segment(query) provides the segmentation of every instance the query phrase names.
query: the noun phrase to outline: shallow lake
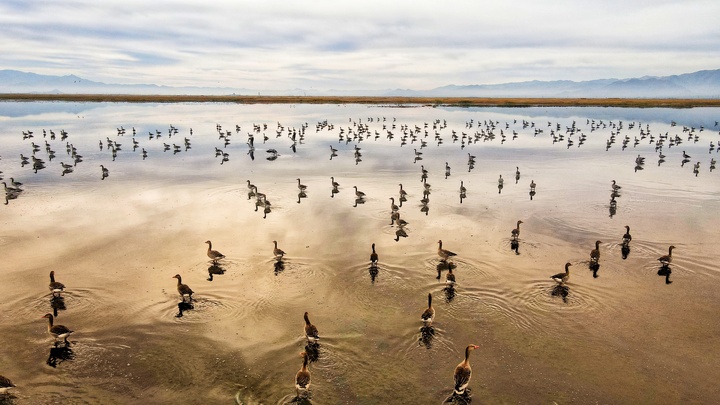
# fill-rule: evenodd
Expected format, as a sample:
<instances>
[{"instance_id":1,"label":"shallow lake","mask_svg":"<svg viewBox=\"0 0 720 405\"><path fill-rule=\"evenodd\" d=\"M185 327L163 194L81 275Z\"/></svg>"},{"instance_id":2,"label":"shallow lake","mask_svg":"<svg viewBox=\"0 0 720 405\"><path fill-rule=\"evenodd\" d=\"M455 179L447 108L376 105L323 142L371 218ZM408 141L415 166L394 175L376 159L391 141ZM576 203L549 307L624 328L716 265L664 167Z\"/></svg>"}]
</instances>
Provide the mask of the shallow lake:
<instances>
[{"instance_id":1,"label":"shallow lake","mask_svg":"<svg viewBox=\"0 0 720 405\"><path fill-rule=\"evenodd\" d=\"M718 154L720 109L528 108L450 108L421 106L53 103L0 103L0 176L23 183L21 192L9 192L0 211L0 372L19 386L6 403L203 403L278 404L296 401L295 374L303 364L299 353L312 348L310 402L317 404L443 403L453 392L453 372L471 343L480 346L470 355L472 403L713 403L719 400L720 273L716 261L720 232L720 174L709 167ZM74 329L69 345L55 344L43 315L55 312L55 323ZM450 259L457 284L446 284L447 265L438 254L438 241L457 255ZM319 330L319 346L306 348L303 312ZM194 291L192 303L182 311L175 273ZM431 293L436 314L432 326L423 326L420 317ZM67 289L56 299L48 288L50 270ZM562 271L571 262L569 281L560 286L549 277ZM215 264L207 257L207 240L226 257ZM664 267L657 259L674 246L672 263ZM373 242L380 259L376 268L369 262ZM600 241L598 264L590 262L595 241ZM286 254L280 260L273 255L274 240ZM627 224L633 240L622 246ZM510 234L522 219L516 244ZM394 204L405 226L392 219Z\"/></svg>"}]
</instances>

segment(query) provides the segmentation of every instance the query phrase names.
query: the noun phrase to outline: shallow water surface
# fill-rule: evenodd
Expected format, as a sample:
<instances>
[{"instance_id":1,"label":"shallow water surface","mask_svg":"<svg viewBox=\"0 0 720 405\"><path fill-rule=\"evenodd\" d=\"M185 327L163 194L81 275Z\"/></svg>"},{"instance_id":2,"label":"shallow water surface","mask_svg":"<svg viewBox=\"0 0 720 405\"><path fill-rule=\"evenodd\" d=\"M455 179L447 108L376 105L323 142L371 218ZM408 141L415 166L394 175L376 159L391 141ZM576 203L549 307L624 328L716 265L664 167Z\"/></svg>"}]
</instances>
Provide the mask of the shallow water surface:
<instances>
[{"instance_id":1,"label":"shallow water surface","mask_svg":"<svg viewBox=\"0 0 720 405\"><path fill-rule=\"evenodd\" d=\"M294 382L306 345L303 316L306 310L322 336L312 363L311 403L324 404L442 403L453 391L453 371L470 343L481 346L472 353L472 403L717 403L720 275L713 254L719 241L720 180L710 164L717 157L719 109L517 108L450 108L342 105L303 105L0 103L0 176L22 182L22 192L8 194L0 213L0 372L18 385L8 403L203 403L280 404L296 401ZM54 344L42 315L56 312L56 322L74 329L69 346ZM447 264L437 254L438 242L458 254L451 259L457 285L446 285ZM174 274L194 290L192 307L182 305ZM51 269L67 287L60 301L47 288ZM436 315L431 328L424 328L420 318L431 292ZM572 263L570 281L559 287L550 277ZM227 257L214 264L208 259L206 240ZM590 250L601 240L599 266L591 267ZM391 196L406 224L401 227L391 217ZM669 268L656 261L675 245ZM626 224L632 229L629 250L621 244ZM380 255L377 267L369 265L372 242ZM522 220L520 239L513 244L510 231ZM273 240L287 254L280 260L273 256ZM32 165L33 142L44 165ZM427 170L428 195L423 192L422 169ZM612 198L611 180L622 187ZM72 148L83 158L74 164ZM354 186L366 195L358 200ZM341 185L334 191L331 176Z\"/></svg>"}]
</instances>

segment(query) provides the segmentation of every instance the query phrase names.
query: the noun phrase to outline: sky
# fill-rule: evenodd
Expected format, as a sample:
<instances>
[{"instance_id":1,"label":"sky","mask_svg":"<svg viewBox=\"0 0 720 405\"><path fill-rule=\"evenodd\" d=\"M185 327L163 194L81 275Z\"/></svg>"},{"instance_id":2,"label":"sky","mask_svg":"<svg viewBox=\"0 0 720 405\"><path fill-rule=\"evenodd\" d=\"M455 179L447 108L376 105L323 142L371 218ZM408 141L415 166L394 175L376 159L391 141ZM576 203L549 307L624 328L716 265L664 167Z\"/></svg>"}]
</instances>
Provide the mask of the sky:
<instances>
[{"instance_id":1,"label":"sky","mask_svg":"<svg viewBox=\"0 0 720 405\"><path fill-rule=\"evenodd\" d=\"M0 68L52 75L76 75L88 80L124 84L147 84L275 90L299 89L330 90L430 89L447 85L493 84L533 80L585 80L670 75L720 68L720 1L714 0L588 0L506 0L502 1L464 0L363 1L327 0L183 1L87 0L0 0Z\"/></svg>"}]
</instances>

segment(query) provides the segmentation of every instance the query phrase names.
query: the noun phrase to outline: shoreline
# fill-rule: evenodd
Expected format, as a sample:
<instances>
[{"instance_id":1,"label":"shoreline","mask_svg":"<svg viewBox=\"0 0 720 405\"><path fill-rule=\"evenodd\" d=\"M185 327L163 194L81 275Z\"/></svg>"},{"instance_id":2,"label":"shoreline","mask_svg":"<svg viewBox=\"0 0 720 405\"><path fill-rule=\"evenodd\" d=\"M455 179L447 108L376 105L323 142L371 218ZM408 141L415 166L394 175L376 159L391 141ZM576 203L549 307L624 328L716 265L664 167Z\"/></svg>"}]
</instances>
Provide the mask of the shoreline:
<instances>
[{"instance_id":1,"label":"shoreline","mask_svg":"<svg viewBox=\"0 0 720 405\"><path fill-rule=\"evenodd\" d=\"M225 103L248 104L366 104L396 106L422 105L427 106L484 107L614 107L636 108L673 108L720 107L720 98L710 99L612 98L504 98L482 97L405 97L363 96L259 96L237 95L143 95L121 94L45 94L8 93L0 95L0 101L30 102L37 101L112 103Z\"/></svg>"}]
</instances>

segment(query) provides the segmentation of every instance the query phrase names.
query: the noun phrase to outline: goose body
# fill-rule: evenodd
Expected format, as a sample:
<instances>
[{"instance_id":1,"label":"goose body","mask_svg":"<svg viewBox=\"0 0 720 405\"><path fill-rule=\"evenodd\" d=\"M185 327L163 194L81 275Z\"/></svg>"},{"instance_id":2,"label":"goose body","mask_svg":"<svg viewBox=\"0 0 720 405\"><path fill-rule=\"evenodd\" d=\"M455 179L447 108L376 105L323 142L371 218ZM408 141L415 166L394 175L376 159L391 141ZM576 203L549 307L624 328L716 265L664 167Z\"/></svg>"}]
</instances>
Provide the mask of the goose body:
<instances>
[{"instance_id":1,"label":"goose body","mask_svg":"<svg viewBox=\"0 0 720 405\"><path fill-rule=\"evenodd\" d=\"M591 262L597 263L599 261L600 255L599 244L600 246L601 241L596 241L595 244L595 249L591 250L590 254Z\"/></svg>"},{"instance_id":2,"label":"goose body","mask_svg":"<svg viewBox=\"0 0 720 405\"><path fill-rule=\"evenodd\" d=\"M469 355L472 350L479 348L479 346L475 345L470 345L466 347L464 360L457 365L454 372L454 393L457 395L463 395L470 381L472 373L472 369L469 360Z\"/></svg>"},{"instance_id":3,"label":"goose body","mask_svg":"<svg viewBox=\"0 0 720 405\"><path fill-rule=\"evenodd\" d=\"M183 301L186 294L192 301L192 294L194 293L192 289L187 285L182 283L182 280L181 275L177 274L171 278L177 278L177 290L183 299Z\"/></svg>"},{"instance_id":4,"label":"goose body","mask_svg":"<svg viewBox=\"0 0 720 405\"><path fill-rule=\"evenodd\" d=\"M391 210L392 212L396 212L399 211L399 208L395 203L394 197L390 197L389 199L391 200L391 206L390 204Z\"/></svg>"},{"instance_id":5,"label":"goose body","mask_svg":"<svg viewBox=\"0 0 720 405\"><path fill-rule=\"evenodd\" d=\"M520 224L524 222L518 219L516 228L512 229L511 234L513 239L517 240L518 236L519 238L520 230Z\"/></svg>"},{"instance_id":6,"label":"goose body","mask_svg":"<svg viewBox=\"0 0 720 405\"><path fill-rule=\"evenodd\" d=\"M630 233L630 228L627 224L625 227L626 228L626 232L623 236L623 244L626 245L632 240L632 237Z\"/></svg>"},{"instance_id":7,"label":"goose body","mask_svg":"<svg viewBox=\"0 0 720 405\"><path fill-rule=\"evenodd\" d=\"M296 394L299 398L301 391L305 391L309 390L310 385L311 381L311 374L308 368L308 355L305 351L300 354L303 358L303 364L300 370L296 373L295 380Z\"/></svg>"},{"instance_id":8,"label":"goose body","mask_svg":"<svg viewBox=\"0 0 720 405\"><path fill-rule=\"evenodd\" d=\"M17 194L21 192L22 192L22 190L18 188L12 187L13 186L9 187L7 186L6 182L2 182L3 186L4 184L4 189L7 195L8 194Z\"/></svg>"},{"instance_id":9,"label":"goose body","mask_svg":"<svg viewBox=\"0 0 720 405\"><path fill-rule=\"evenodd\" d=\"M421 315L421 319L424 323L429 324L433 322L435 314L435 310L432 306L432 294L428 292L428 308L424 310L424 311Z\"/></svg>"},{"instance_id":10,"label":"goose body","mask_svg":"<svg viewBox=\"0 0 720 405\"><path fill-rule=\"evenodd\" d=\"M377 265L379 257L375 250L375 243L373 243L371 247L372 247L372 252L370 256L370 260L372 265Z\"/></svg>"},{"instance_id":11,"label":"goose body","mask_svg":"<svg viewBox=\"0 0 720 405\"><path fill-rule=\"evenodd\" d=\"M331 177L331 184L333 188L337 189L339 187L339 183L337 183L334 179L334 177Z\"/></svg>"},{"instance_id":12,"label":"goose body","mask_svg":"<svg viewBox=\"0 0 720 405\"><path fill-rule=\"evenodd\" d=\"M675 247L674 246L670 246L668 255L661 256L658 260L659 261L664 265L667 265L671 263L672 261L672 251Z\"/></svg>"},{"instance_id":13,"label":"goose body","mask_svg":"<svg viewBox=\"0 0 720 405\"><path fill-rule=\"evenodd\" d=\"M318 329L311 323L309 319L308 312L305 312L304 315L305 324L304 331L306 337L309 342L313 342L319 340Z\"/></svg>"},{"instance_id":14,"label":"goose body","mask_svg":"<svg viewBox=\"0 0 720 405\"><path fill-rule=\"evenodd\" d=\"M551 277L553 280L560 284L562 284L566 283L569 279L570 272L569 268L572 264L568 262L568 263L565 264L565 272L563 273L559 273L552 276Z\"/></svg>"},{"instance_id":15,"label":"goose body","mask_svg":"<svg viewBox=\"0 0 720 405\"><path fill-rule=\"evenodd\" d=\"M15 179L11 177L10 180L11 185L18 188L22 186L23 184L22 182L18 182L14 180Z\"/></svg>"},{"instance_id":16,"label":"goose body","mask_svg":"<svg viewBox=\"0 0 720 405\"><path fill-rule=\"evenodd\" d=\"M15 386L10 379L1 375L0 376L0 394L7 394L11 389L15 387Z\"/></svg>"},{"instance_id":17,"label":"goose body","mask_svg":"<svg viewBox=\"0 0 720 405\"><path fill-rule=\"evenodd\" d=\"M456 283L456 279L454 274L452 271L452 267L450 266L448 266L448 271L446 274L446 284L453 285Z\"/></svg>"},{"instance_id":18,"label":"goose body","mask_svg":"<svg viewBox=\"0 0 720 405\"><path fill-rule=\"evenodd\" d=\"M285 252L277 247L277 241L273 241L274 245L273 253L275 257L283 257L285 254Z\"/></svg>"},{"instance_id":19,"label":"goose body","mask_svg":"<svg viewBox=\"0 0 720 405\"><path fill-rule=\"evenodd\" d=\"M207 256L215 263L219 260L225 258L225 255L224 255L218 251L212 249L212 242L209 240L204 243L208 244Z\"/></svg>"},{"instance_id":20,"label":"goose body","mask_svg":"<svg viewBox=\"0 0 720 405\"><path fill-rule=\"evenodd\" d=\"M50 271L50 280L49 287L50 289L53 293L53 295L57 295L61 293L65 288L64 284L55 281L54 275L55 275L54 271Z\"/></svg>"},{"instance_id":21,"label":"goose body","mask_svg":"<svg viewBox=\"0 0 720 405\"><path fill-rule=\"evenodd\" d=\"M438 254L442 260L447 260L449 257L456 256L456 253L453 252L442 248L442 240L439 240L438 243L439 247L438 248Z\"/></svg>"},{"instance_id":22,"label":"goose body","mask_svg":"<svg viewBox=\"0 0 720 405\"><path fill-rule=\"evenodd\" d=\"M67 338L74 332L67 327L63 325L54 325L54 319L53 315L48 313L42 317L48 319L48 333L53 336L56 340L59 339L63 339L67 344Z\"/></svg>"},{"instance_id":23,"label":"goose body","mask_svg":"<svg viewBox=\"0 0 720 405\"><path fill-rule=\"evenodd\" d=\"M356 197L361 199L365 197L365 193L357 189L357 186L353 186L355 190Z\"/></svg>"},{"instance_id":24,"label":"goose body","mask_svg":"<svg viewBox=\"0 0 720 405\"><path fill-rule=\"evenodd\" d=\"M402 184L399 184L400 188L399 194L401 199L407 197L407 193L403 188Z\"/></svg>"},{"instance_id":25,"label":"goose body","mask_svg":"<svg viewBox=\"0 0 720 405\"><path fill-rule=\"evenodd\" d=\"M461 181L460 189L459 190L460 194L466 194L466 190L467 191L463 181Z\"/></svg>"},{"instance_id":26,"label":"goose body","mask_svg":"<svg viewBox=\"0 0 720 405\"><path fill-rule=\"evenodd\" d=\"M615 180L612 180L612 182L611 189L612 187L613 191L617 191L621 189L622 187L618 185L617 185Z\"/></svg>"},{"instance_id":27,"label":"goose body","mask_svg":"<svg viewBox=\"0 0 720 405\"><path fill-rule=\"evenodd\" d=\"M535 191L536 185L537 184L533 181L535 180L531 180L530 187L531 191Z\"/></svg>"},{"instance_id":28,"label":"goose body","mask_svg":"<svg viewBox=\"0 0 720 405\"><path fill-rule=\"evenodd\" d=\"M301 183L299 178L297 178L298 184L297 186L300 191L305 191L307 188L307 186Z\"/></svg>"}]
</instances>

